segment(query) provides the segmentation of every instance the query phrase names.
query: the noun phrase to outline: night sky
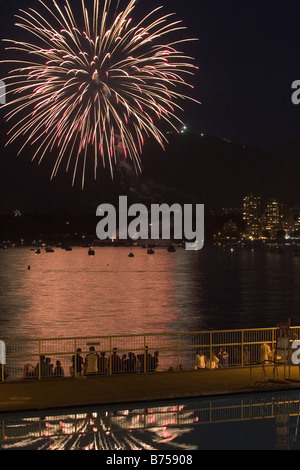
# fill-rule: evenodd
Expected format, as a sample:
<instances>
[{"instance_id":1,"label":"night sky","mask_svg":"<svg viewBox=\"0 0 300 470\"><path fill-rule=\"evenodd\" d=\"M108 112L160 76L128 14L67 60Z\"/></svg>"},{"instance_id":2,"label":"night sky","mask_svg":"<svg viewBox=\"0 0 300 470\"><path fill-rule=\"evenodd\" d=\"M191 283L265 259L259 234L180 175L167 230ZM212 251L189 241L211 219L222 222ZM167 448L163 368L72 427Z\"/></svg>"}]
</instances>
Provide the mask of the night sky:
<instances>
[{"instance_id":1,"label":"night sky","mask_svg":"<svg viewBox=\"0 0 300 470\"><path fill-rule=\"evenodd\" d=\"M187 27L186 36L199 38L197 42L190 43L185 51L194 57L199 69L192 81L195 87L193 96L201 101L201 106L191 103L185 103L184 120L191 131L229 139L244 145L259 147L266 152L283 143L300 137L300 105L296 106L291 102L292 91L291 86L294 81L300 79L300 55L299 0L274 1L266 0L190 0L180 1L176 0L152 1L139 0L138 11L143 12L163 4L163 13L175 12ZM27 150L17 158L15 148L4 149L5 138L4 113L2 109L1 114L2 127L0 153L0 212L11 211L18 208L23 211L74 211L87 208L94 210L104 199L113 186L108 173L97 183L91 182L84 192L71 186L71 176L63 173L54 181L50 182L50 169L47 162L39 167L30 161L30 154ZM11 0L0 13L1 38L15 38L20 32L14 25L14 15L20 9L38 5L36 0ZM232 202L233 198L227 202L223 192L219 195L221 208ZM0 52L1 59L9 58L2 42ZM300 170L300 165L296 161L293 172ZM72 6L81 1L71 0ZM210 204L209 198L200 202ZM232 187L232 181L228 181L228 188ZM235 199L238 205L240 193ZM272 167L272 156L269 163Z\"/></svg>"}]
</instances>

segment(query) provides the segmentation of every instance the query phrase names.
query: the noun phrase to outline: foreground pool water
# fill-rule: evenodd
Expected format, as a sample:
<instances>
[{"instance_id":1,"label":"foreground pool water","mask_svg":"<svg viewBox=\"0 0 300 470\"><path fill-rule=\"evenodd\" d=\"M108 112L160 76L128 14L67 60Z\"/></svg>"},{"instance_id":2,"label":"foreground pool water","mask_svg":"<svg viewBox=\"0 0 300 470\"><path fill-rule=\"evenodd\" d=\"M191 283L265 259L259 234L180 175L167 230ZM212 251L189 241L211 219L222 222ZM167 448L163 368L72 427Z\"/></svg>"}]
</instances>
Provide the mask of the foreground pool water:
<instances>
[{"instance_id":1,"label":"foreground pool water","mask_svg":"<svg viewBox=\"0 0 300 470\"><path fill-rule=\"evenodd\" d=\"M238 395L214 398L205 398L149 403L63 410L40 413L36 412L7 415L0 415L0 450L123 450L170 451L229 450L300 450L299 427L300 405L300 391L283 391L271 393L255 393L251 395Z\"/></svg>"}]
</instances>

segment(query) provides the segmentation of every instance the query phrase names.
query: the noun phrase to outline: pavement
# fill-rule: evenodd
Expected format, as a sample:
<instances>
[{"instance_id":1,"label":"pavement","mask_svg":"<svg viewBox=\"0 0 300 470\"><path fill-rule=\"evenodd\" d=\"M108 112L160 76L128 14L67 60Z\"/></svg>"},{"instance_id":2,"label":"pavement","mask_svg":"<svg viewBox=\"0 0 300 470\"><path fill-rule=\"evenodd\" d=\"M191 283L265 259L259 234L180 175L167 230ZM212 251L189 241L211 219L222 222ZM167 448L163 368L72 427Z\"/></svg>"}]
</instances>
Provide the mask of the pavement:
<instances>
[{"instance_id":1,"label":"pavement","mask_svg":"<svg viewBox=\"0 0 300 470\"><path fill-rule=\"evenodd\" d=\"M268 366L253 366L240 368L224 368L211 370L155 372L143 374L118 374L110 376L92 376L76 378L56 378L40 380L25 380L18 382L6 382L0 383L0 414L25 411L69 409L67 408L105 405L122 404L197 397L205 397L290 389L300 389L300 366L279 366L274 375L274 366Z\"/></svg>"}]
</instances>

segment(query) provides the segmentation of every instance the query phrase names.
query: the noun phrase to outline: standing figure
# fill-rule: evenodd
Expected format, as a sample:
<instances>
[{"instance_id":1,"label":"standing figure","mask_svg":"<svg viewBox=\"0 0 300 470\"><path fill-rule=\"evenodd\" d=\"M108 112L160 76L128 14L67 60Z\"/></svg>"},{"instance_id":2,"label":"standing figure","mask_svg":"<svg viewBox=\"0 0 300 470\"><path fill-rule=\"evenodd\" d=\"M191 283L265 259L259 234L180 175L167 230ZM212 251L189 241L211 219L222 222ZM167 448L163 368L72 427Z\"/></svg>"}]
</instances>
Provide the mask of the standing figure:
<instances>
[{"instance_id":1,"label":"standing figure","mask_svg":"<svg viewBox=\"0 0 300 470\"><path fill-rule=\"evenodd\" d=\"M198 348L195 358L194 369L196 370L205 369L205 357L204 353L200 350Z\"/></svg>"},{"instance_id":2,"label":"standing figure","mask_svg":"<svg viewBox=\"0 0 300 470\"><path fill-rule=\"evenodd\" d=\"M61 365L61 361L57 360L56 363L56 365L54 369L53 374L56 377L63 377L64 375L64 371Z\"/></svg>"},{"instance_id":3,"label":"standing figure","mask_svg":"<svg viewBox=\"0 0 300 470\"><path fill-rule=\"evenodd\" d=\"M98 373L98 370L99 356L95 351L94 345L90 347L90 351L87 355L85 361L85 373L88 375L94 375Z\"/></svg>"},{"instance_id":4,"label":"standing figure","mask_svg":"<svg viewBox=\"0 0 300 470\"><path fill-rule=\"evenodd\" d=\"M222 367L228 367L229 365L229 353L227 352L225 346L223 349L222 347L219 353L219 355L221 366Z\"/></svg>"},{"instance_id":5,"label":"standing figure","mask_svg":"<svg viewBox=\"0 0 300 470\"><path fill-rule=\"evenodd\" d=\"M100 352L99 361L98 370L99 374L107 374L108 370L108 360L105 352Z\"/></svg>"},{"instance_id":6,"label":"standing figure","mask_svg":"<svg viewBox=\"0 0 300 470\"><path fill-rule=\"evenodd\" d=\"M119 373L123 372L122 371L122 362L121 358L117 355L117 347L113 348L113 353L110 359L109 369L111 369L112 374Z\"/></svg>"},{"instance_id":7,"label":"standing figure","mask_svg":"<svg viewBox=\"0 0 300 470\"><path fill-rule=\"evenodd\" d=\"M260 351L260 361L266 363L266 364L273 359L272 352L272 351L269 345L265 343L264 342L261 346Z\"/></svg>"},{"instance_id":8,"label":"standing figure","mask_svg":"<svg viewBox=\"0 0 300 470\"><path fill-rule=\"evenodd\" d=\"M70 372L72 376L78 377L82 375L83 373L83 359L81 355L80 356L81 350L82 349L78 348L77 347L76 354L72 356L72 365L70 369Z\"/></svg>"}]
</instances>

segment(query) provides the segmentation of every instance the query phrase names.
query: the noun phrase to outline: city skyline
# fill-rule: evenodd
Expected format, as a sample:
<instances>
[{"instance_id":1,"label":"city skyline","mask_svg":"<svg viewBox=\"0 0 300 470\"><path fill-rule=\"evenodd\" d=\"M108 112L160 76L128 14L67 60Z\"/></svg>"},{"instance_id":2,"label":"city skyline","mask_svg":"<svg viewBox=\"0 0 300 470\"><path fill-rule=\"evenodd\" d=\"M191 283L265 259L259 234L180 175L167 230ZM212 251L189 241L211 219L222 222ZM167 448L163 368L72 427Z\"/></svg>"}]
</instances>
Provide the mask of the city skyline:
<instances>
[{"instance_id":1,"label":"city skyline","mask_svg":"<svg viewBox=\"0 0 300 470\"><path fill-rule=\"evenodd\" d=\"M271 199L264 201L260 196L248 195L243 198L243 219L246 224L246 228L248 236L252 236L257 238L261 236L272 236L276 233L280 232L284 235L288 235L300 230L300 213L292 202L287 202L279 201L276 199Z\"/></svg>"}]
</instances>

